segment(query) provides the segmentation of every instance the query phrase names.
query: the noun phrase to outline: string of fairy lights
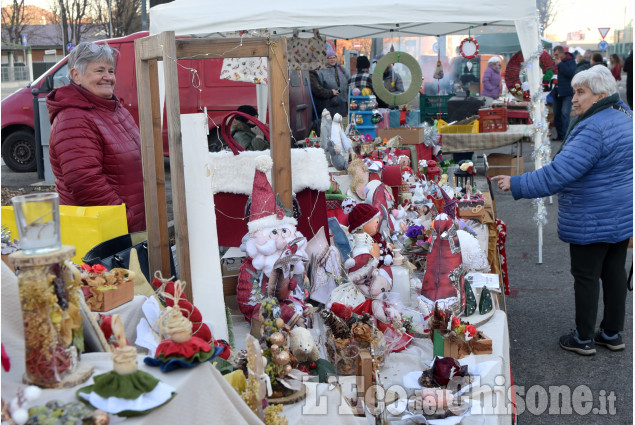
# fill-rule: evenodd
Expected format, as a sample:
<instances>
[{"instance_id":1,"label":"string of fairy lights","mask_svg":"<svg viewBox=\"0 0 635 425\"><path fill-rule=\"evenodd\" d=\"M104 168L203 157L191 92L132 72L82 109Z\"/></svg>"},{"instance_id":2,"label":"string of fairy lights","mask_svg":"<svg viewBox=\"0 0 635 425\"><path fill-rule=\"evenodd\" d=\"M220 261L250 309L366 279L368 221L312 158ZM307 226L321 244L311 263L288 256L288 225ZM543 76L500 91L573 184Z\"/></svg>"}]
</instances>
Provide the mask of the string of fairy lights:
<instances>
[{"instance_id":1,"label":"string of fairy lights","mask_svg":"<svg viewBox=\"0 0 635 425\"><path fill-rule=\"evenodd\" d=\"M547 116L547 110L544 106L542 84L537 84L530 97L530 113L532 120L531 134L539 134L538 138L533 137L533 147L532 158L540 161L543 166L551 163L551 146L549 136L549 122ZM284 93L289 91L290 83L290 78L284 70L280 59L275 49L276 43L272 41L269 32L265 31L240 32L240 38L237 44L221 53L210 53L200 54L179 58L183 59L212 58L223 58L229 53L243 46L243 38L247 35L255 37L266 37L269 48L275 61L277 70L284 76L285 84L282 93L284 100ZM521 63L521 71L526 73L532 70L534 65L538 64L544 49L539 41L535 51ZM536 209L533 219L538 226L547 224L547 211L542 198L536 198L532 202ZM200 76L197 69L183 65L175 58L168 56L169 60L174 60L178 66L191 72L191 83L193 88L202 92ZM285 115L285 119L291 138L295 141L291 127L288 106L282 99L282 108ZM214 120L208 112L207 115L208 119L214 126L220 139L220 127ZM217 209L219 213L231 219L244 220L244 217L231 217ZM540 23L538 23L538 41L540 38ZM314 210L317 204L317 198L312 209Z\"/></svg>"},{"instance_id":2,"label":"string of fairy lights","mask_svg":"<svg viewBox=\"0 0 635 425\"><path fill-rule=\"evenodd\" d=\"M289 92L290 83L290 79L283 66L275 48L277 44L272 41L268 31L253 31L250 33L243 31L239 32L240 37L239 42L234 46L220 53L207 53L178 58L182 60L206 58L223 58L229 53L243 46L243 38L248 35L254 37L265 37L270 51L277 64L277 69L281 72L286 84L282 91L282 100L281 104L285 115L285 119L291 139L295 142L297 142L293 134L291 127L288 106L284 100L285 92ZM189 71L191 75L191 81L192 87L202 92L200 76L198 70L194 68L186 66L181 63L175 58L168 55L167 58L175 62L177 66ZM212 123L216 130L218 139L221 139L220 132L220 127L211 116L208 112L207 114L208 120ZM165 46L161 45L162 49Z\"/></svg>"}]
</instances>

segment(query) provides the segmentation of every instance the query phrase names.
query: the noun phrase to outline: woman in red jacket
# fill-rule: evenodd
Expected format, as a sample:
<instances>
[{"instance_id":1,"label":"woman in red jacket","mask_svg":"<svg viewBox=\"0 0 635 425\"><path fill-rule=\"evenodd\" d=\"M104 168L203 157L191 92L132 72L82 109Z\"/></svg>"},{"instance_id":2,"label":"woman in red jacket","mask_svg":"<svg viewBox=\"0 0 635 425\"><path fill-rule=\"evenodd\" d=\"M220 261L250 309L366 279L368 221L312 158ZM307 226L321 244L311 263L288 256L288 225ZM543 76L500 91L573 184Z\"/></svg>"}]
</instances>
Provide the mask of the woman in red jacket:
<instances>
[{"instance_id":1,"label":"woman in red jacket","mask_svg":"<svg viewBox=\"0 0 635 425\"><path fill-rule=\"evenodd\" d=\"M114 94L115 79L115 50L108 46L82 42L70 54L68 64L70 71L71 83L53 91L47 96L47 104L52 125L49 146L50 161L61 203L65 205L86 206L125 204L129 232L146 230L140 135L132 116L123 106Z\"/></svg>"},{"instance_id":2,"label":"woman in red jacket","mask_svg":"<svg viewBox=\"0 0 635 425\"><path fill-rule=\"evenodd\" d=\"M610 69L613 76L616 80L617 81L621 81L622 63L622 61L619 55L615 54L611 54L610 59L609 57L610 65Z\"/></svg>"}]
</instances>

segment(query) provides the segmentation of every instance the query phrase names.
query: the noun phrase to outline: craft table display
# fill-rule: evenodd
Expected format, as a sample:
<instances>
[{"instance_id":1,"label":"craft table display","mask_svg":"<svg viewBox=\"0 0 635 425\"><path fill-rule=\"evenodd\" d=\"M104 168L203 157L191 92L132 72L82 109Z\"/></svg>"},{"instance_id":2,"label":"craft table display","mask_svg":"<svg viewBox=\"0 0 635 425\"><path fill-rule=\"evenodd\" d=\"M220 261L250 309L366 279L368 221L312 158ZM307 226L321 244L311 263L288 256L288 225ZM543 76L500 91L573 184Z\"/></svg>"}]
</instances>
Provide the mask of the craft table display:
<instances>
[{"instance_id":1,"label":"craft table display","mask_svg":"<svg viewBox=\"0 0 635 425\"><path fill-rule=\"evenodd\" d=\"M443 152L448 153L469 152L492 149L510 145L519 142L524 138L528 138L533 136L532 126L528 125L509 125L506 132L496 132L465 134L461 133L453 134L442 134L442 140Z\"/></svg>"}]
</instances>

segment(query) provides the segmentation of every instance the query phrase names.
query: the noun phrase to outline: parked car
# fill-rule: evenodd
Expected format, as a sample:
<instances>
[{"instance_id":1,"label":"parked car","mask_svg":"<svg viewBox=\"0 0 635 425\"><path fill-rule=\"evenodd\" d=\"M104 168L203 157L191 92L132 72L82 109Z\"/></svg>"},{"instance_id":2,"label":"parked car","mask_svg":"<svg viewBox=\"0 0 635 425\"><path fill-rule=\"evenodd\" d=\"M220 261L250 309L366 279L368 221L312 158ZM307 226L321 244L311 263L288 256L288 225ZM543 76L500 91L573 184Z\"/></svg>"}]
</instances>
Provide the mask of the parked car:
<instances>
[{"instance_id":1,"label":"parked car","mask_svg":"<svg viewBox=\"0 0 635 425\"><path fill-rule=\"evenodd\" d=\"M219 79L223 61L221 57L213 59L179 59L178 78L181 114L207 112L210 126L210 146L219 147L215 126L220 124L226 115L244 104L256 105L256 84ZM67 56L44 74L24 88L20 89L2 100L1 107L2 144L1 153L5 163L12 170L18 172L36 171L36 156L32 91L36 89L40 92L37 97L44 97L52 90L69 83ZM115 70L117 78L115 93L124 105L131 113L138 125L138 104L135 65L134 40L149 35L147 31L133 34L125 37L100 41L96 43L107 43L119 51ZM292 71L290 81L290 124L293 137L297 140L304 139L309 133L313 110L308 88L305 83L306 79L297 71ZM163 138L164 155L168 156L167 126L164 113ZM194 83L191 69L197 69L198 80Z\"/></svg>"}]
</instances>

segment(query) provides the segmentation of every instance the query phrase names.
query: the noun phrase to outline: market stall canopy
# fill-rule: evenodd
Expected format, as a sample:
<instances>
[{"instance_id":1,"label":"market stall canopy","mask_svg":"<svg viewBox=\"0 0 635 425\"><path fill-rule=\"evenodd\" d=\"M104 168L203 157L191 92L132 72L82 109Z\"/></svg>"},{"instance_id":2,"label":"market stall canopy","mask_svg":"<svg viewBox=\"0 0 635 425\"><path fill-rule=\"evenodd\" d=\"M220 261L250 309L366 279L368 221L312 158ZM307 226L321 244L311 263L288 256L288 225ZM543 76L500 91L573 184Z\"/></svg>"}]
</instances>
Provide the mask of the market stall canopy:
<instances>
[{"instance_id":1,"label":"market stall canopy","mask_svg":"<svg viewBox=\"0 0 635 425\"><path fill-rule=\"evenodd\" d=\"M170 3L158 5L150 9L150 33L155 34L164 31L175 31L175 35L217 36L243 30L269 29L275 35L292 35L294 28L312 35L312 29L318 28L323 35L329 38L371 38L401 36L430 36L456 34L466 34L477 25L479 32L517 32L516 20L536 20L536 9L535 0L509 0L502 6L500 0L478 0L470 2L463 0L448 0L441 2L434 0L403 0L387 3L382 1L354 0L343 2L339 0L325 0L317 2L308 2L293 0L274 0L266 2L240 1L230 2L210 2L206 0L176 0Z\"/></svg>"},{"instance_id":2,"label":"market stall canopy","mask_svg":"<svg viewBox=\"0 0 635 425\"><path fill-rule=\"evenodd\" d=\"M521 50L520 42L517 34L509 32L503 32L495 34L477 34L475 37L479 44L479 54L505 54L512 55ZM541 42L544 48L550 51L555 44L555 43L545 38L541 38Z\"/></svg>"}]
</instances>

